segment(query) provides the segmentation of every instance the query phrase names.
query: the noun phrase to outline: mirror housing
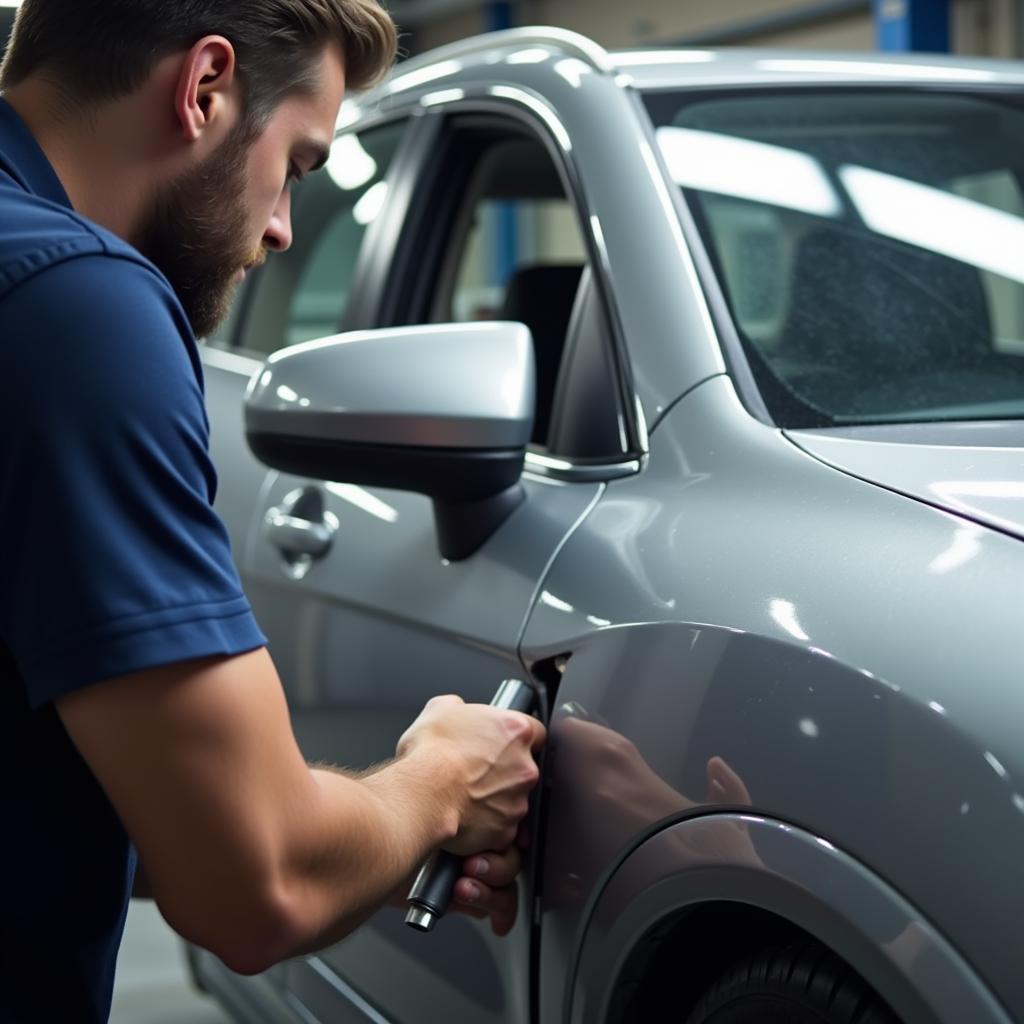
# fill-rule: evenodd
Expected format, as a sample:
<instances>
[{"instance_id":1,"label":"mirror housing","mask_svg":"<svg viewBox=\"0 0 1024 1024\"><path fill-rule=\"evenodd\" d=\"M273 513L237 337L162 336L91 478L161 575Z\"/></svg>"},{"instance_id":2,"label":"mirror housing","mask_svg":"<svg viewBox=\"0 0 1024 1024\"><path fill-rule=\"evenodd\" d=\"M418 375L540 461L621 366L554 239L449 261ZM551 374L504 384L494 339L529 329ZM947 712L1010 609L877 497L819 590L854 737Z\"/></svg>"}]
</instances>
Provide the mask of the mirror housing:
<instances>
[{"instance_id":1,"label":"mirror housing","mask_svg":"<svg viewBox=\"0 0 1024 1024\"><path fill-rule=\"evenodd\" d=\"M246 435L252 452L268 466L300 476L418 492L433 498L441 556L456 561L475 551L524 499L520 476L533 425L535 394L533 345L529 330L519 323L489 322L419 326L352 332L294 346L273 354L251 381L245 404Z\"/></svg>"}]
</instances>

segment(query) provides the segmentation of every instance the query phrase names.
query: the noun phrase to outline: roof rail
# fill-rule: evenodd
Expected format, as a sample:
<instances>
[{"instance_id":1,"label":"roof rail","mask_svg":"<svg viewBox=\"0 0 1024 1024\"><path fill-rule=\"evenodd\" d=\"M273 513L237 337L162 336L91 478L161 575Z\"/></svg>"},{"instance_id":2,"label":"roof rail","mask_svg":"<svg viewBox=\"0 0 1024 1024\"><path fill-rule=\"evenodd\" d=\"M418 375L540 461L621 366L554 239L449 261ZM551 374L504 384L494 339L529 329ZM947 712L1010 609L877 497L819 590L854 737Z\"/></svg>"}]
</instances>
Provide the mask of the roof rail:
<instances>
[{"instance_id":1,"label":"roof rail","mask_svg":"<svg viewBox=\"0 0 1024 1024\"><path fill-rule=\"evenodd\" d=\"M551 45L586 62L595 70L611 74L617 70L606 50L597 43L582 34L561 28L541 26L532 26L497 31L475 36L439 47L394 66L395 78L416 70L446 61L456 60L499 47L526 47L532 45ZM383 88L389 89L386 80Z\"/></svg>"}]
</instances>

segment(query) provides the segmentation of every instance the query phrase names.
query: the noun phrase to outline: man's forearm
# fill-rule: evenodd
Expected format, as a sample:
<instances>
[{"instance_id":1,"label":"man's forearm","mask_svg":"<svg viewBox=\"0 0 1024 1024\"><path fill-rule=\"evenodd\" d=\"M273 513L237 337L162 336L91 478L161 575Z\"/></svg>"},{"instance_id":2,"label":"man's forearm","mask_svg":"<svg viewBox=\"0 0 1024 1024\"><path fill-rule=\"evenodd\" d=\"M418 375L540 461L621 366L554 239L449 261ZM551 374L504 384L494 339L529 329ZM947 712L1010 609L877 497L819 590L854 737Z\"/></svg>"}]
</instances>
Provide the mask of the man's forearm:
<instances>
[{"instance_id":1,"label":"man's forearm","mask_svg":"<svg viewBox=\"0 0 1024 1024\"><path fill-rule=\"evenodd\" d=\"M458 825L458 810L446 793L444 768L417 758L400 759L358 775L329 768L313 768L311 773L320 792L320 849L314 836L305 851L293 884L298 894L298 914L308 928L290 955L306 954L339 941L386 903L433 849L454 836Z\"/></svg>"}]
</instances>

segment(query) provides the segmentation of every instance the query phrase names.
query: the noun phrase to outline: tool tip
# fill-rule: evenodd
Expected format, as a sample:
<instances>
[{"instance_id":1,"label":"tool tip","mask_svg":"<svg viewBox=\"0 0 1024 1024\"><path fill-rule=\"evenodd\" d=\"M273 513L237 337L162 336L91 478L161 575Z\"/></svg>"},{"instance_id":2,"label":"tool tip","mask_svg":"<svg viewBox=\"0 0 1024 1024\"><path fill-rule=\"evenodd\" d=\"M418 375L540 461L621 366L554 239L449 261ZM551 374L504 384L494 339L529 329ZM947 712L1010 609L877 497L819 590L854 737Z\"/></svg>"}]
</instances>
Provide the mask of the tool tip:
<instances>
[{"instance_id":1,"label":"tool tip","mask_svg":"<svg viewBox=\"0 0 1024 1024\"><path fill-rule=\"evenodd\" d=\"M432 931L436 923L437 918L435 914L428 910L420 907L411 907L407 913L405 920L408 925L422 932L428 932Z\"/></svg>"}]
</instances>

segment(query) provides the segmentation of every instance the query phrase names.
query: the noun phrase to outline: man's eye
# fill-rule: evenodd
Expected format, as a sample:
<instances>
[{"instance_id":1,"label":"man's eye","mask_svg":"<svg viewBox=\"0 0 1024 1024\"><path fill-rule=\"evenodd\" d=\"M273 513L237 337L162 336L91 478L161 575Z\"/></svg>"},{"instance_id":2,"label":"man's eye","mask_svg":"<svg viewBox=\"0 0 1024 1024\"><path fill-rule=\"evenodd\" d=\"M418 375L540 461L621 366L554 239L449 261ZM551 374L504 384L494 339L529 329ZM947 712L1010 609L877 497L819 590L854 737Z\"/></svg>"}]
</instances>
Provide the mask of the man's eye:
<instances>
[{"instance_id":1,"label":"man's eye","mask_svg":"<svg viewBox=\"0 0 1024 1024\"><path fill-rule=\"evenodd\" d=\"M289 164L286 180L286 184L291 184L296 183L302 180L303 174L298 165L293 162Z\"/></svg>"}]
</instances>

